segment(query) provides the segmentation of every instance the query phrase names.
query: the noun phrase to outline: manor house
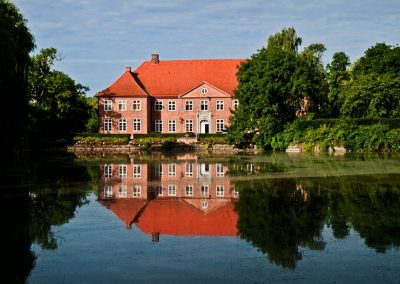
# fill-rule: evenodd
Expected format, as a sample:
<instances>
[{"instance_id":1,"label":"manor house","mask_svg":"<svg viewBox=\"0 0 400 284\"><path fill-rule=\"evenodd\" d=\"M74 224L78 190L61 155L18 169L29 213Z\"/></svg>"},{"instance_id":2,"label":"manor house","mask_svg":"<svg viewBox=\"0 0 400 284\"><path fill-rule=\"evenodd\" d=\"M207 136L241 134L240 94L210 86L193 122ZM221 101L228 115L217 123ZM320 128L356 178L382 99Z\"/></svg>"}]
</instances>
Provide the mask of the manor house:
<instances>
[{"instance_id":1,"label":"manor house","mask_svg":"<svg viewBox=\"0 0 400 284\"><path fill-rule=\"evenodd\" d=\"M223 132L229 123L229 119L232 114L231 110L238 106L238 101L234 99L234 90L238 84L236 76L239 64L245 59L175 60L160 60L158 54L153 54L150 61L145 61L133 72L130 67L126 67L125 72L109 87L97 94L99 106L99 133L109 133L146 134L151 132L168 133L218 133Z\"/></svg>"}]
</instances>

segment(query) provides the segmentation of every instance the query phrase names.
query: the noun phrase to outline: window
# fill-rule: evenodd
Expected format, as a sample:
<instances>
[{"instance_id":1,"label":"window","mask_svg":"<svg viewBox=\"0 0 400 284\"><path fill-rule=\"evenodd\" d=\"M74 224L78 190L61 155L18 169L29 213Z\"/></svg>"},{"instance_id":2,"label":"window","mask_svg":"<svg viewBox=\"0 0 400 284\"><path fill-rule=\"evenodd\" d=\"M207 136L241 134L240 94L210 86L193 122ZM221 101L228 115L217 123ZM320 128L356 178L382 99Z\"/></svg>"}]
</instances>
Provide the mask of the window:
<instances>
[{"instance_id":1,"label":"window","mask_svg":"<svg viewBox=\"0 0 400 284\"><path fill-rule=\"evenodd\" d=\"M185 190L185 195L188 196L193 196L193 185L186 185Z\"/></svg>"},{"instance_id":2,"label":"window","mask_svg":"<svg viewBox=\"0 0 400 284\"><path fill-rule=\"evenodd\" d=\"M235 189L233 192L234 192L234 196L236 197L239 196L239 191Z\"/></svg>"},{"instance_id":3,"label":"window","mask_svg":"<svg viewBox=\"0 0 400 284\"><path fill-rule=\"evenodd\" d=\"M217 100L216 103L216 110L222 110L220 111L224 110L224 101L220 100Z\"/></svg>"},{"instance_id":4,"label":"window","mask_svg":"<svg viewBox=\"0 0 400 284\"><path fill-rule=\"evenodd\" d=\"M236 99L234 100L233 101L233 109L237 109L239 105L239 101Z\"/></svg>"},{"instance_id":5,"label":"window","mask_svg":"<svg viewBox=\"0 0 400 284\"><path fill-rule=\"evenodd\" d=\"M104 103L104 110L107 111L111 111L112 109L112 101L110 100L105 100Z\"/></svg>"},{"instance_id":6,"label":"window","mask_svg":"<svg viewBox=\"0 0 400 284\"><path fill-rule=\"evenodd\" d=\"M126 198L127 196L127 185L120 185L119 188L119 197L122 198Z\"/></svg>"},{"instance_id":7,"label":"window","mask_svg":"<svg viewBox=\"0 0 400 284\"><path fill-rule=\"evenodd\" d=\"M112 176L112 165L108 164L104 165L104 177L107 178L111 178Z\"/></svg>"},{"instance_id":8,"label":"window","mask_svg":"<svg viewBox=\"0 0 400 284\"><path fill-rule=\"evenodd\" d=\"M201 91L202 94L205 95L208 93L208 89L206 88L202 88Z\"/></svg>"},{"instance_id":9,"label":"window","mask_svg":"<svg viewBox=\"0 0 400 284\"><path fill-rule=\"evenodd\" d=\"M162 132L162 120L155 120L155 126L154 131L157 132Z\"/></svg>"},{"instance_id":10,"label":"window","mask_svg":"<svg viewBox=\"0 0 400 284\"><path fill-rule=\"evenodd\" d=\"M120 119L119 120L119 131L122 132L126 132L127 126L126 119L124 118Z\"/></svg>"},{"instance_id":11,"label":"window","mask_svg":"<svg viewBox=\"0 0 400 284\"><path fill-rule=\"evenodd\" d=\"M205 200L204 199L201 203L201 205L203 209L207 209L208 207L208 202Z\"/></svg>"},{"instance_id":12,"label":"window","mask_svg":"<svg viewBox=\"0 0 400 284\"><path fill-rule=\"evenodd\" d=\"M208 109L208 101L201 101L201 110L203 111L207 111Z\"/></svg>"},{"instance_id":13,"label":"window","mask_svg":"<svg viewBox=\"0 0 400 284\"><path fill-rule=\"evenodd\" d=\"M175 111L176 109L176 102L174 101L169 101L168 104L168 111Z\"/></svg>"},{"instance_id":14,"label":"window","mask_svg":"<svg viewBox=\"0 0 400 284\"><path fill-rule=\"evenodd\" d=\"M137 198L141 196L141 186L139 185L134 185L132 189L132 196L135 198Z\"/></svg>"},{"instance_id":15,"label":"window","mask_svg":"<svg viewBox=\"0 0 400 284\"><path fill-rule=\"evenodd\" d=\"M152 185L151 190L155 195L159 196L162 196L163 194L163 190L162 185L156 185L158 186L153 186Z\"/></svg>"},{"instance_id":16,"label":"window","mask_svg":"<svg viewBox=\"0 0 400 284\"><path fill-rule=\"evenodd\" d=\"M203 163L201 164L200 165L200 175L203 176L209 176L210 174L210 165L208 164Z\"/></svg>"},{"instance_id":17,"label":"window","mask_svg":"<svg viewBox=\"0 0 400 284\"><path fill-rule=\"evenodd\" d=\"M217 119L216 122L216 132L223 132L224 130L224 120L222 119Z\"/></svg>"},{"instance_id":18,"label":"window","mask_svg":"<svg viewBox=\"0 0 400 284\"><path fill-rule=\"evenodd\" d=\"M209 186L207 185L202 185L201 188L201 195L204 196L209 196Z\"/></svg>"},{"instance_id":19,"label":"window","mask_svg":"<svg viewBox=\"0 0 400 284\"><path fill-rule=\"evenodd\" d=\"M155 101L154 106L154 110L157 111L162 111L163 105L162 101Z\"/></svg>"},{"instance_id":20,"label":"window","mask_svg":"<svg viewBox=\"0 0 400 284\"><path fill-rule=\"evenodd\" d=\"M161 177L163 175L163 171L162 164L156 164L154 167L154 176L159 177Z\"/></svg>"},{"instance_id":21,"label":"window","mask_svg":"<svg viewBox=\"0 0 400 284\"><path fill-rule=\"evenodd\" d=\"M176 196L176 185L168 185L168 195L171 196Z\"/></svg>"},{"instance_id":22,"label":"window","mask_svg":"<svg viewBox=\"0 0 400 284\"><path fill-rule=\"evenodd\" d=\"M104 121L104 131L112 131L112 119L110 118L105 118Z\"/></svg>"},{"instance_id":23,"label":"window","mask_svg":"<svg viewBox=\"0 0 400 284\"><path fill-rule=\"evenodd\" d=\"M133 131L135 132L139 132L141 129L141 119L133 119Z\"/></svg>"},{"instance_id":24,"label":"window","mask_svg":"<svg viewBox=\"0 0 400 284\"><path fill-rule=\"evenodd\" d=\"M224 197L224 189L223 185L217 185L216 188L216 196L219 197Z\"/></svg>"},{"instance_id":25,"label":"window","mask_svg":"<svg viewBox=\"0 0 400 284\"><path fill-rule=\"evenodd\" d=\"M176 164L168 164L168 176L175 176L176 174Z\"/></svg>"},{"instance_id":26,"label":"window","mask_svg":"<svg viewBox=\"0 0 400 284\"><path fill-rule=\"evenodd\" d=\"M185 123L185 128L186 132L193 132L193 120L186 120Z\"/></svg>"},{"instance_id":27,"label":"window","mask_svg":"<svg viewBox=\"0 0 400 284\"><path fill-rule=\"evenodd\" d=\"M192 111L193 109L193 101L186 101L185 104L185 111Z\"/></svg>"},{"instance_id":28,"label":"window","mask_svg":"<svg viewBox=\"0 0 400 284\"><path fill-rule=\"evenodd\" d=\"M139 100L133 100L132 107L133 111L140 111L141 109L141 101Z\"/></svg>"},{"instance_id":29,"label":"window","mask_svg":"<svg viewBox=\"0 0 400 284\"><path fill-rule=\"evenodd\" d=\"M133 178L140 178L141 176L141 165L133 165Z\"/></svg>"},{"instance_id":30,"label":"window","mask_svg":"<svg viewBox=\"0 0 400 284\"><path fill-rule=\"evenodd\" d=\"M119 175L121 179L127 178L127 165L119 165Z\"/></svg>"},{"instance_id":31,"label":"window","mask_svg":"<svg viewBox=\"0 0 400 284\"><path fill-rule=\"evenodd\" d=\"M113 197L112 187L111 185L108 185L104 186L104 196L105 198L109 198Z\"/></svg>"},{"instance_id":32,"label":"window","mask_svg":"<svg viewBox=\"0 0 400 284\"><path fill-rule=\"evenodd\" d=\"M118 110L121 111L126 111L127 109L127 101L125 100L118 100Z\"/></svg>"},{"instance_id":33,"label":"window","mask_svg":"<svg viewBox=\"0 0 400 284\"><path fill-rule=\"evenodd\" d=\"M219 177L223 177L224 175L224 166L221 164L217 164L216 167L216 176Z\"/></svg>"},{"instance_id":34,"label":"window","mask_svg":"<svg viewBox=\"0 0 400 284\"><path fill-rule=\"evenodd\" d=\"M193 163L187 163L185 167L186 169L186 176L191 176L189 177L193 176Z\"/></svg>"},{"instance_id":35,"label":"window","mask_svg":"<svg viewBox=\"0 0 400 284\"><path fill-rule=\"evenodd\" d=\"M169 120L168 123L168 131L171 132L175 132L176 130L176 121L174 120Z\"/></svg>"}]
</instances>

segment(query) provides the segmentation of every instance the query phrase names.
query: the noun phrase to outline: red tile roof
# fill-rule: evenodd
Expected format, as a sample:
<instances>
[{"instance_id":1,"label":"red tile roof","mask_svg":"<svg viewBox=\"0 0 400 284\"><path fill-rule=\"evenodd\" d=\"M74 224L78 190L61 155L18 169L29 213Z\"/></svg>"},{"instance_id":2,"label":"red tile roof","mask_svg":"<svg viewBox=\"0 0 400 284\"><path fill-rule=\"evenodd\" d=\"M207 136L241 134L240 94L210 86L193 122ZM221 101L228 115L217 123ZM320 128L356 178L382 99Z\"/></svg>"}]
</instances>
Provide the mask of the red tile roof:
<instances>
[{"instance_id":1,"label":"red tile roof","mask_svg":"<svg viewBox=\"0 0 400 284\"><path fill-rule=\"evenodd\" d=\"M156 97L171 96L178 96L185 93L194 87L206 82L216 87L229 94L233 95L233 91L237 86L237 81L236 74L238 70L238 65L246 59L209 59L207 60L161 60L156 64L150 61L146 61L133 72L136 80L132 76L128 76L127 72L112 85L107 89L99 93L98 96L105 96L110 93L114 93L117 96L128 96L145 93L144 89L151 95ZM139 92L138 87L143 89Z\"/></svg>"},{"instance_id":2,"label":"red tile roof","mask_svg":"<svg viewBox=\"0 0 400 284\"><path fill-rule=\"evenodd\" d=\"M127 68L123 75L108 88L98 93L97 96L115 96L119 97L132 96L139 97L148 96L144 89L140 84L138 80L136 75L134 74Z\"/></svg>"},{"instance_id":3,"label":"red tile roof","mask_svg":"<svg viewBox=\"0 0 400 284\"><path fill-rule=\"evenodd\" d=\"M98 201L112 211L124 222L127 228L130 228L132 222L135 217L139 212L139 211L143 209L147 202L147 200L143 199L126 198L126 199L103 200Z\"/></svg>"}]
</instances>

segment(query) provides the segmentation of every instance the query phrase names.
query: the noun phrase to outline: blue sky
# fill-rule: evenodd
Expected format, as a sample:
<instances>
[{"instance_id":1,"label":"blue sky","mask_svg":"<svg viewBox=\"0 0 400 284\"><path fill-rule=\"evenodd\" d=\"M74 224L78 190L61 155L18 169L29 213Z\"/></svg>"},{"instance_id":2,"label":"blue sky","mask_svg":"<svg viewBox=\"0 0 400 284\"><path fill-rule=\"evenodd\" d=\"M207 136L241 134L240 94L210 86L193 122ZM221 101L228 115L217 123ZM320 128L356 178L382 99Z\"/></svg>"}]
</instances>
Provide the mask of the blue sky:
<instances>
[{"instance_id":1,"label":"blue sky","mask_svg":"<svg viewBox=\"0 0 400 284\"><path fill-rule=\"evenodd\" d=\"M400 0L231 0L102 0L13 0L28 22L28 26L35 37L37 48L34 53L38 53L41 48L54 47L61 53L63 60L56 64L56 68L68 74L76 81L90 87L89 97L112 84L123 72L126 66L138 67L144 60L149 60L152 53L160 53L160 60L175 59L248 58L266 43L267 38L287 27L294 27L303 41L302 48L312 43L323 43L327 49L324 55L324 63L329 63L334 52L343 51L350 56L351 61L361 57L366 49L378 42L384 42L391 45L400 44Z\"/></svg>"}]
</instances>

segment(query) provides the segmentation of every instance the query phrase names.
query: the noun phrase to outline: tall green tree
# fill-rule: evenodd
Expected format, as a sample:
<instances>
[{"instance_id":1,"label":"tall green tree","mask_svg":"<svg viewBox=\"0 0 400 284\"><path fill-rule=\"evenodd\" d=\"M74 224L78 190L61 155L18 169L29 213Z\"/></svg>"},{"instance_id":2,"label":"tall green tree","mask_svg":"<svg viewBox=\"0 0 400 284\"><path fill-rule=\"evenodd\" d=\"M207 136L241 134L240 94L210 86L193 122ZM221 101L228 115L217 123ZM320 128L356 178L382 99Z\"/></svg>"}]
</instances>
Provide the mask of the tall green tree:
<instances>
[{"instance_id":1,"label":"tall green tree","mask_svg":"<svg viewBox=\"0 0 400 284\"><path fill-rule=\"evenodd\" d=\"M341 104L339 100L340 87L342 83L350 79L350 74L347 69L350 64L350 60L348 56L343 52L337 52L333 54L331 63L327 65L329 85L329 93L328 98L331 108L331 117L340 117L340 112Z\"/></svg>"},{"instance_id":2,"label":"tall green tree","mask_svg":"<svg viewBox=\"0 0 400 284\"><path fill-rule=\"evenodd\" d=\"M29 62L29 53L35 48L34 39L27 26L27 21L14 4L7 0L0 0L0 86L3 93L2 102L5 107L3 109L3 115L2 132L6 134L7 138L2 140L3 147L0 147L3 155L10 156L14 154L18 149L24 135L24 126L26 122L28 107L28 102L26 78L26 73Z\"/></svg>"},{"instance_id":3,"label":"tall green tree","mask_svg":"<svg viewBox=\"0 0 400 284\"><path fill-rule=\"evenodd\" d=\"M364 75L373 73L378 74L389 74L393 75L400 76L400 46L391 46L384 43L378 43L374 46L373 46L366 50L364 56L359 59L355 64L353 70L353 75L356 77L360 75Z\"/></svg>"},{"instance_id":4,"label":"tall green tree","mask_svg":"<svg viewBox=\"0 0 400 284\"><path fill-rule=\"evenodd\" d=\"M239 101L239 108L235 110L231 125L229 129L231 141L236 144L243 146L250 143L255 143L259 146L265 148L270 147L273 135L282 130L285 124L292 121L297 117L304 106L304 99L307 98L309 110L318 113L322 113L325 105L327 86L326 78L321 59L322 53L326 48L321 44L313 44L306 48L302 53L298 55L298 48L302 41L293 28L285 29L269 38L267 47L261 49L239 67L237 75L239 84L234 94Z\"/></svg>"},{"instance_id":5,"label":"tall green tree","mask_svg":"<svg viewBox=\"0 0 400 284\"><path fill-rule=\"evenodd\" d=\"M32 56L32 65L29 71L29 87L31 103L31 124L30 128L34 131L33 135L63 136L75 132L79 132L83 131L90 115L89 111L91 108L86 100L85 93L90 89L76 82L66 74L60 71L53 69L54 62L58 59L56 48L41 49L39 54Z\"/></svg>"}]
</instances>

